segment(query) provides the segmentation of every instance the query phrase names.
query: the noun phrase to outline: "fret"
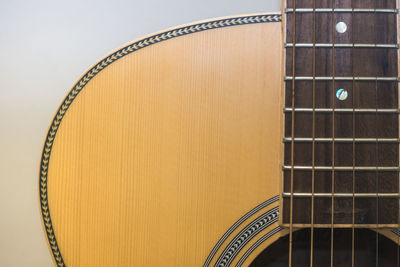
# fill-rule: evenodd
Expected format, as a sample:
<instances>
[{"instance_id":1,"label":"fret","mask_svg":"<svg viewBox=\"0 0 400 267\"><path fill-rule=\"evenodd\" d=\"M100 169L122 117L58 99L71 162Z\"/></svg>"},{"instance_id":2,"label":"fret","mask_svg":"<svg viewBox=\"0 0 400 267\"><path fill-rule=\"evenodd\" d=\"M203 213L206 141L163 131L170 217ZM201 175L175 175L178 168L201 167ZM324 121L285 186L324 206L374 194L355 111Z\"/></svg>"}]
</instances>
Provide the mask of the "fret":
<instances>
[{"instance_id":1,"label":"fret","mask_svg":"<svg viewBox=\"0 0 400 267\"><path fill-rule=\"evenodd\" d=\"M337 229L338 228L353 228L351 227L358 228L363 228L382 229L395 229L399 228L399 224L393 223L382 224L382 223L377 224L360 223L353 224L349 223L335 223L333 227ZM310 228L312 224L306 223L293 223L293 227L296 228ZM331 223L314 223L314 228L329 228L331 227ZM287 227L289 227L289 223L283 223L282 226Z\"/></svg>"},{"instance_id":2,"label":"fret","mask_svg":"<svg viewBox=\"0 0 400 267\"><path fill-rule=\"evenodd\" d=\"M296 142L314 142L312 141L319 142L324 142L328 143L332 142L345 143L354 143L352 142L359 143L399 143L400 139L398 138L333 138L302 138L296 138L292 139L291 137L285 137L283 140L284 143L288 143L293 141Z\"/></svg>"},{"instance_id":3,"label":"fret","mask_svg":"<svg viewBox=\"0 0 400 267\"><path fill-rule=\"evenodd\" d=\"M285 129L282 139L284 149L282 203L282 225L287 227L292 215L292 227L364 227L368 228L398 226L399 202L399 157L399 84L397 22L399 10L394 1L366 0L338 1L322 0L314 2L310 0L288 0L285 11L286 24L285 53L285 73L283 78L285 83L284 125ZM385 208L377 213L377 205ZM293 211L288 205L293 200Z\"/></svg>"},{"instance_id":4,"label":"fret","mask_svg":"<svg viewBox=\"0 0 400 267\"><path fill-rule=\"evenodd\" d=\"M335 9L329 8L316 8L315 11L317 13L333 13L331 12L338 13L383 13L390 14L390 13L394 14L398 14L398 9L383 9L363 8L333 8ZM309 8L296 8L295 12L298 13L313 13L315 9ZM284 13L293 13L295 9L291 8L286 8Z\"/></svg>"},{"instance_id":5,"label":"fret","mask_svg":"<svg viewBox=\"0 0 400 267\"><path fill-rule=\"evenodd\" d=\"M333 3L335 8L346 8L367 9L365 8L372 9L395 9L397 6L395 0L351 0L353 1L347 0L336 0L333 2L330 0L318 0L314 3L316 8L332 8ZM294 0L286 0L286 8L313 8L313 0L296 0L296 6L294 6Z\"/></svg>"},{"instance_id":6,"label":"fret","mask_svg":"<svg viewBox=\"0 0 400 267\"><path fill-rule=\"evenodd\" d=\"M297 43L295 44L291 43L287 43L286 45L285 43L285 48L291 48L294 46L300 48L314 48L312 47L321 48L333 48L331 47L338 48L382 48L395 49L399 49L399 45L397 44L366 44L354 43L356 44L351 43L345 44L347 43L334 43L336 44L328 43L315 43L317 44L309 43Z\"/></svg>"},{"instance_id":7,"label":"fret","mask_svg":"<svg viewBox=\"0 0 400 267\"><path fill-rule=\"evenodd\" d=\"M346 171L352 171L352 168L348 169L345 168L352 165L353 155L355 159L355 166L366 167L393 167L398 165L398 143L384 142L355 142L355 150L353 154L353 142L329 142L324 141L320 142L314 142L316 159L314 161L315 166L321 166L315 170L327 171L323 167L332 165L332 155L328 153L332 151L334 143L335 155L334 161L336 167L346 167L343 169L335 169L333 170ZM295 149L294 156L294 165L299 167L303 166L307 167L312 165L311 148L312 150L312 142L307 142L301 141L299 142L294 142ZM283 166L291 166L290 155L291 155L287 148L291 145L291 142L283 142L286 155L285 154ZM313 169L307 168L303 169L299 168L293 168L296 170L308 171ZM378 157L376 154L376 149L378 145ZM364 170L368 172L368 168Z\"/></svg>"},{"instance_id":8,"label":"fret","mask_svg":"<svg viewBox=\"0 0 400 267\"><path fill-rule=\"evenodd\" d=\"M336 81L370 81L389 82L393 82L393 81L397 82L399 81L399 77L341 77L337 76L333 77L331 76L325 77L321 77L301 76L297 76L296 75L295 80L302 81L314 81L312 80L321 81L332 81L333 79ZM293 76L287 76L283 79L286 81L290 81L293 80Z\"/></svg>"},{"instance_id":9,"label":"fret","mask_svg":"<svg viewBox=\"0 0 400 267\"><path fill-rule=\"evenodd\" d=\"M350 108L338 108L333 111L336 113L371 113L386 113L399 114L400 110L398 109L362 109L358 108L354 109ZM294 111L295 112L307 113L311 113L314 111L317 113L332 113L333 109L331 108L314 108L316 109L308 108L295 108L293 111L292 108L284 108L284 112L287 113Z\"/></svg>"},{"instance_id":10,"label":"fret","mask_svg":"<svg viewBox=\"0 0 400 267\"><path fill-rule=\"evenodd\" d=\"M371 43L390 44L398 43L396 34L397 30L396 26L397 14L393 13L337 13L333 14L328 12L326 13L316 13L317 29L317 33L315 43L356 43L367 44ZM295 13L291 13L287 14L287 25L288 25L286 36L286 43L309 43L313 43L313 30L309 27L314 15L313 13L296 13L296 31L295 42L293 40L291 25ZM343 33L336 32L336 24L343 21L347 26L347 30Z\"/></svg>"},{"instance_id":11,"label":"fret","mask_svg":"<svg viewBox=\"0 0 400 267\"><path fill-rule=\"evenodd\" d=\"M379 183L376 185L376 178L377 170L371 170L367 171L355 171L355 178L354 193L399 193L399 188L397 180L398 180L399 172L395 171L382 171L378 172ZM353 193L353 170L349 171L335 172L336 184L335 193ZM312 171L310 170L294 170L295 177L294 182L294 192L302 192L304 193L311 192L311 187L310 187ZM315 173L315 192L322 193L331 193L331 173L327 171L317 171ZM290 192L289 180L285 180L282 189L283 192ZM291 170L284 170L284 176L288 179ZM328 164L319 163L317 164L326 166Z\"/></svg>"},{"instance_id":12,"label":"fret","mask_svg":"<svg viewBox=\"0 0 400 267\"><path fill-rule=\"evenodd\" d=\"M333 171L331 170L338 171L372 171L393 172L398 172L400 171L400 167L396 166L392 166L388 167L384 166L355 166L354 168L351 166L333 166L335 167L329 166L313 166L315 167L309 166L294 166L293 169L296 170L312 170L314 167L314 170L319 171ZM285 166L287 165L283 166L283 170L292 170L291 166Z\"/></svg>"},{"instance_id":13,"label":"fret","mask_svg":"<svg viewBox=\"0 0 400 267\"><path fill-rule=\"evenodd\" d=\"M327 197L332 198L332 196L336 198L349 198L353 197L360 198L400 198L400 194L398 193L346 193L333 193L335 194L329 193L313 193L315 194L309 193L296 193L296 192L292 194L289 192L283 192L282 195L284 197L289 197L292 195L297 198L302 197L312 197L312 196L316 197L320 197L327 198Z\"/></svg>"},{"instance_id":14,"label":"fret","mask_svg":"<svg viewBox=\"0 0 400 267\"><path fill-rule=\"evenodd\" d=\"M335 76L342 77L348 77L348 80L353 77L369 77L369 80L375 80L375 77L397 77L398 75L396 58L398 49L378 47L374 47L375 44L371 43L372 47L355 48L347 47L348 42L343 42L344 46L339 48L335 47L296 47L295 72L295 76L300 77L313 77L313 72L312 67L313 61L312 56L314 48L317 56L316 61L316 77L328 77L333 76L333 62L335 69ZM287 55L292 56L293 47L286 48ZM286 62L288 67L292 67L292 60L287 58ZM292 70L287 69L286 77L293 76ZM357 58L363 58L363 64L357 63ZM310 44L310 42L300 43L301 44ZM332 56L333 51L335 55L333 60ZM354 59L350 56L354 53ZM335 46L341 45L339 42ZM353 59L355 64L353 67Z\"/></svg>"},{"instance_id":15,"label":"fret","mask_svg":"<svg viewBox=\"0 0 400 267\"><path fill-rule=\"evenodd\" d=\"M316 137L323 138L328 138L332 137L332 128L328 128L335 117L335 137L338 138L398 138L399 136L399 127L398 129L399 118L398 114L388 113L359 113L355 114L354 118L356 125L355 133L352 129L353 121L353 114L349 113L316 113ZM312 127L312 113L295 113L294 126L295 132L293 137L308 138L312 137L312 132L310 127ZM285 113L285 136L291 136L291 123L292 119L290 113Z\"/></svg>"},{"instance_id":16,"label":"fret","mask_svg":"<svg viewBox=\"0 0 400 267\"><path fill-rule=\"evenodd\" d=\"M381 114L382 113L398 113L398 97L397 82L355 81L336 81L335 90L343 88L349 91L349 98L345 101L336 100L335 107L335 113L352 113L354 107L356 115L375 113ZM299 114L312 112L312 85L313 81L296 81L295 88L296 92L295 97L295 112ZM332 81L316 81L316 104L315 108L317 113L324 113L333 112L332 107ZM288 91L291 86L291 81L286 81L285 113L291 112L291 91ZM353 108L353 96L355 101ZM375 89L377 84L378 90Z\"/></svg>"}]
</instances>

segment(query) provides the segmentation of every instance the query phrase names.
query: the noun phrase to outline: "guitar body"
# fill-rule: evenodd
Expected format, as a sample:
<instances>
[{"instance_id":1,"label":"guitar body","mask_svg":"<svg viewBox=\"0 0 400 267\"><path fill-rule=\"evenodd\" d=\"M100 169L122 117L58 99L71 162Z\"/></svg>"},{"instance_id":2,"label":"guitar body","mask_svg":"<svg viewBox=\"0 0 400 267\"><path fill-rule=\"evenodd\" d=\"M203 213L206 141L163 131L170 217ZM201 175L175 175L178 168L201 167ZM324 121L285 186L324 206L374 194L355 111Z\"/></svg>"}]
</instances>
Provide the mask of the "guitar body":
<instances>
[{"instance_id":1,"label":"guitar body","mask_svg":"<svg viewBox=\"0 0 400 267\"><path fill-rule=\"evenodd\" d=\"M368 140L349 135L344 138L353 142L353 148L337 152L341 157L356 152L356 140L367 144L360 153L359 177L355 178L357 166L348 167L349 159L341 169L352 170L354 175L331 190L327 181L335 177L335 166L329 166L329 148L312 148L322 156L319 160L325 178L316 183L315 160L302 160L312 156L303 144L295 145L295 133L316 127L309 123L315 119L315 102L301 120L296 120L297 129L290 135L289 115L306 102L307 89L313 88L313 96L317 95L313 78L297 77L291 72L291 49L285 54L281 13L250 15L209 20L174 28L148 36L123 46L102 59L86 72L71 89L57 110L46 137L40 165L40 203L44 228L55 263L59 266L287 266L338 266L343 267L366 266L395 267L400 259L398 221L398 181L397 146L386 147L387 166L375 164L365 148L375 148L378 156L378 139L373 134ZM386 87L391 78L384 77L378 85L389 92L378 98L385 100L382 111L389 113L398 108L396 85ZM310 208L315 194L295 168L312 169L312 188L327 188ZM364 103L378 103L378 99L358 92L348 84L341 85ZM385 168L380 177L386 184L386 198L378 199L378 186L373 183L381 167ZM362 177L371 190L356 200L356 192L350 190ZM329 119L319 119L320 129L327 133L319 142L330 141L331 124ZM301 91L295 99L301 104L290 106L291 78L302 80L292 89ZM299 60L310 60L310 49L317 49L311 45L299 49ZM347 117L339 118L339 134L349 132ZM371 125L377 129L375 123L366 124L368 118L352 124L366 132ZM378 118L378 105L362 106L358 112L375 112ZM379 63L387 73L394 70L383 55ZM397 114L383 128L388 131L399 123ZM338 53L338 62L349 65L348 54ZM296 149L296 159L290 162L290 141ZM371 78L367 76L359 86L364 93ZM348 108L347 96L333 100ZM299 32L306 36L310 29L302 23ZM320 65L329 66L328 52ZM312 142L313 146L317 141L306 136L301 142ZM341 193L342 198L335 199L333 191ZM292 214L288 209L290 201L294 202ZM394 136L387 143L398 137L398 132L392 130ZM317 92L331 92L328 86ZM322 95L324 105L330 95ZM300 202L305 195L311 201ZM328 74L318 78L329 80ZM295 184L290 190L290 179ZM321 46L327 52L330 46ZM303 166L294 166L298 160ZM353 104L353 117L357 118ZM374 65L371 59L366 64Z\"/></svg>"},{"instance_id":2,"label":"guitar body","mask_svg":"<svg viewBox=\"0 0 400 267\"><path fill-rule=\"evenodd\" d=\"M266 247L286 232L278 227L278 213L282 160L283 115L282 70L282 28L279 14L260 14L211 20L167 30L127 44L101 60L78 80L60 106L49 129L42 156L40 181L40 200L44 226L52 253L57 266L212 266L228 255L229 264L242 263L246 266ZM250 232L239 246L235 246L245 227L251 227ZM263 236L265 241L256 244Z\"/></svg>"}]
</instances>

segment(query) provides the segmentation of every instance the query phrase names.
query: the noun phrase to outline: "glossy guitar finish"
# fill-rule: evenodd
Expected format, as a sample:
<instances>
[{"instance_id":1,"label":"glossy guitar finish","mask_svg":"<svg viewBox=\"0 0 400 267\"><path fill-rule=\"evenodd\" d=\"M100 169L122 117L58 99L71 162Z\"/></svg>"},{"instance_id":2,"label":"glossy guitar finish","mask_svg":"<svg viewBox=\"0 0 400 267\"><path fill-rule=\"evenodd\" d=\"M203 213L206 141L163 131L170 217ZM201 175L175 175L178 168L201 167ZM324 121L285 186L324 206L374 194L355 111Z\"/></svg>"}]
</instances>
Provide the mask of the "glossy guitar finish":
<instances>
[{"instance_id":1,"label":"glossy guitar finish","mask_svg":"<svg viewBox=\"0 0 400 267\"><path fill-rule=\"evenodd\" d=\"M287 23L281 23L282 14L258 14L209 20L163 31L125 45L98 62L76 82L60 106L50 126L44 146L40 168L40 203L44 227L55 262L60 266L288 266L290 260L293 267L318 266L362 267L369 266L396 267L400 259L398 221L398 133L397 44L387 47L369 47L374 43L386 44L397 43L396 32L380 32L376 29L396 29L397 13L384 11L372 12L339 11L332 20L326 10L321 10L314 24L318 32L312 40L310 12L302 10L297 24L290 24L293 17L289 14ZM342 24L339 35L329 35L334 23L344 20L355 24L347 29L356 29L360 35L346 33ZM351 4L368 7L372 0L352 0ZM313 0L297 0L300 8L310 8ZM336 8L348 7L350 0L340 2ZM322 8L329 8L329 1L318 1ZM374 40L368 30L376 24ZM288 1L288 14L293 10L293 1ZM379 88L386 93L377 96L372 94ZM373 123L379 112L384 113L382 119ZM375 14L375 24L365 20ZM384 5L391 1L376 0Z\"/></svg>"},{"instance_id":2,"label":"glossy guitar finish","mask_svg":"<svg viewBox=\"0 0 400 267\"><path fill-rule=\"evenodd\" d=\"M278 225L278 212L283 152L282 32L281 15L276 13L224 18L196 23L158 33L125 45L101 60L85 73L72 88L60 106L49 128L42 156L40 174L40 202L44 228L57 266L179 266L248 265L262 250L285 233Z\"/></svg>"}]
</instances>

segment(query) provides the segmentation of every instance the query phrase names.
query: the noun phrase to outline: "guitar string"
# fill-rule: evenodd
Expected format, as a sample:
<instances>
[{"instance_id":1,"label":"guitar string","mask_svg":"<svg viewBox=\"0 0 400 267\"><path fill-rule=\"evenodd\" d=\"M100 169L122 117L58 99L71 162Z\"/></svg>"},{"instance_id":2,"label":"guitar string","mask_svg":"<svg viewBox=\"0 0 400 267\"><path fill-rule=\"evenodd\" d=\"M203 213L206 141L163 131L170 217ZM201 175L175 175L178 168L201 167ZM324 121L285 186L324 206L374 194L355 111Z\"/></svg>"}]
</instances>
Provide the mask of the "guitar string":
<instances>
[{"instance_id":1,"label":"guitar string","mask_svg":"<svg viewBox=\"0 0 400 267\"><path fill-rule=\"evenodd\" d=\"M400 234L399 236L400 230L400 215L399 208L400 202L398 198L397 200L397 251L397 266L400 267L400 248L399 244L400 242ZM399 108L400 101L399 88L399 83L398 83L394 86L396 86L397 96L397 108ZM397 192L399 192L400 182L400 172L397 172ZM396 42L398 45L399 41L399 31L398 33L399 27L396 27L397 31L396 32ZM396 10L400 7L400 1L396 1L395 6ZM399 23L398 21L399 17L400 16L396 15L396 26L400 24ZM397 51L397 61L399 61L399 51ZM400 155L400 148L398 145L397 149L397 153L399 153ZM399 166L400 164L400 159L399 157L397 165ZM397 69L397 76L399 76L399 69ZM397 117L397 123L399 123L399 117ZM400 129L400 123L397 128ZM397 137L399 137L399 133L398 132ZM398 64L397 63L397 68L399 68Z\"/></svg>"},{"instance_id":2,"label":"guitar string","mask_svg":"<svg viewBox=\"0 0 400 267\"><path fill-rule=\"evenodd\" d=\"M356 94L355 92L356 88L355 83L355 74L354 53L355 55L354 46L355 41L354 38L355 34L354 33L354 4L353 0L351 0L351 6L352 10L351 17L351 37L352 41L351 58L352 78L353 76L352 83L352 105L353 109L352 114L352 134L353 138L352 145L352 167L353 165L352 174L352 194L353 192L352 199L352 232L351 230L352 238L352 260L351 258L352 263L352 267L356 266L355 265L355 188L356 184L355 177L355 163L356 165L355 154L356 151L355 146L355 131L356 127L355 102L355 98Z\"/></svg>"},{"instance_id":3,"label":"guitar string","mask_svg":"<svg viewBox=\"0 0 400 267\"><path fill-rule=\"evenodd\" d=\"M331 26L332 44L332 101L332 145L331 149L332 149L331 153L332 157L331 159L332 163L331 182L331 189L332 193L331 202L331 260L331 267L333 267L334 251L334 202L335 180L335 141L335 32L334 28L335 22L335 0L332 0Z\"/></svg>"},{"instance_id":4,"label":"guitar string","mask_svg":"<svg viewBox=\"0 0 400 267\"><path fill-rule=\"evenodd\" d=\"M400 214L399 209L400 201L398 198L397 200L397 226L398 224L397 233L397 266L400 267L400 245L399 247L400 241L400 234L399 236L400 230ZM399 16L397 14L395 19L396 23L396 42L398 45L399 41L399 31L398 33L399 27L398 28L399 22L399 20L398 22ZM399 85L398 81L396 85L397 99L397 107L399 110L400 98L399 89ZM397 172L397 192L399 192L400 186L400 172ZM400 1L396 1L395 6L396 9L398 10L400 6ZM397 61L399 61L399 49L397 52ZM397 151L400 155L400 148L398 144ZM400 164L400 157L398 160L398 167ZM397 71L397 75L398 77L399 70L398 68ZM400 129L400 123L397 128ZM399 124L399 116L397 120ZM399 131L398 136L398 138L400 133ZM398 67L399 68L399 64Z\"/></svg>"},{"instance_id":5,"label":"guitar string","mask_svg":"<svg viewBox=\"0 0 400 267\"><path fill-rule=\"evenodd\" d=\"M294 174L294 139L295 133L294 129L295 125L295 70L296 45L296 0L293 0L293 5L292 26L292 41L293 45L292 52L292 92L291 99L292 103L291 128L291 135L292 139L291 144L291 162L290 185L290 208L289 229L289 267L293 266L292 265L293 243L293 203L294 181L293 182Z\"/></svg>"},{"instance_id":6,"label":"guitar string","mask_svg":"<svg viewBox=\"0 0 400 267\"><path fill-rule=\"evenodd\" d=\"M378 83L376 78L375 83L375 106L376 110L375 115L375 135L376 139L375 146L375 159L376 163L375 178L376 203L376 217L375 242L376 248L375 246L376 251L375 255L375 263L376 267L380 266L379 265L379 236L378 232L379 214L379 200L378 189L379 191L378 168L379 162L378 155L379 151L378 150L378 113ZM374 37L373 39L375 43L378 43L377 33L376 29L377 25L377 21L376 8L378 8L378 4L377 0L374 0L374 7L375 8L374 15L374 24L373 31ZM379 62L376 51L374 49L375 62L375 66L379 66ZM378 69L375 76L378 77Z\"/></svg>"},{"instance_id":7,"label":"guitar string","mask_svg":"<svg viewBox=\"0 0 400 267\"><path fill-rule=\"evenodd\" d=\"M354 200L355 182L354 164L355 162L355 122L354 99L353 97L353 200L352 245L352 266L354 266L354 242L355 206ZM376 266L378 266L378 255L379 251L378 236L378 217L379 212L378 208L379 202L379 196L377 192L376 199L377 203L376 204ZM332 211L331 234L331 266L333 266L333 237L334 215L334 196L332 196ZM376 136L378 136L378 94L378 85L376 79L375 83L376 121ZM293 226L292 224L293 190L293 158L292 161L291 190L291 217L290 221L291 228L290 232L292 236ZM335 121L334 114L334 102L332 101L333 106L332 117L333 132L332 155L332 165L334 168L334 119ZM379 188L378 183L378 144L376 140L376 191ZM295 77L295 52L293 47L293 77ZM294 79L292 79L292 108L294 105ZM334 181L335 175L334 170L332 170L332 193L334 193ZM333 77L335 76L334 67L334 56L335 52L332 50L332 60L333 58L332 69ZM295 37L295 13L294 11L293 25L294 23L293 34ZM354 66L353 69L353 95L355 90L354 81ZM292 153L293 151L293 140L294 132L293 134L294 127L292 127ZM334 24L334 11L332 11L332 27ZM399 263L399 251L400 247L398 247L397 254L397 260ZM374 20L376 26L376 9L374 12ZM292 126L294 123L293 108L292 110ZM353 39L353 49L354 47L354 31L352 31ZM332 34L333 42L334 44L334 31ZM315 93L313 84L313 99ZM313 179L312 185L314 188L314 176ZM332 0L332 4L334 9L334 0ZM354 11L352 11L352 19L354 16ZM352 52L352 57L354 60L354 52ZM313 115L313 128L314 126L314 113ZM314 109L314 98L313 101L313 113ZM289 266L291 266L291 255L290 260ZM314 59L315 50L312 55ZM313 68L315 67L315 63L313 61ZM333 80L333 91L334 89L334 78ZM292 245L292 237L291 238L290 245ZM313 156L313 166L314 164L314 155ZM314 16L315 14L315 5L314 7ZM314 136L313 138L313 147L314 145ZM312 265L312 256L311 258L311 267ZM314 175L314 167L313 169L313 177ZM313 198L311 202L315 202ZM311 196L314 197L314 192ZM315 42L313 48L315 49ZM315 80L315 74L314 76L313 80ZM293 40L295 44L295 39L293 39ZM314 153L314 147L312 152ZM397 240L400 240L399 236ZM294 9L295 11L295 4ZM312 227L313 229L313 222Z\"/></svg>"},{"instance_id":8,"label":"guitar string","mask_svg":"<svg viewBox=\"0 0 400 267\"><path fill-rule=\"evenodd\" d=\"M313 70L312 93L312 148L312 166L311 177L312 181L311 188L312 193L311 202L311 218L310 241L310 267L313 267L314 249L314 207L315 203L314 199L315 187L315 130L316 116L315 112L316 104L316 78L315 80L316 74L316 45L315 47L316 41L316 0L313 0L313 57L313 61L312 66Z\"/></svg>"}]
</instances>

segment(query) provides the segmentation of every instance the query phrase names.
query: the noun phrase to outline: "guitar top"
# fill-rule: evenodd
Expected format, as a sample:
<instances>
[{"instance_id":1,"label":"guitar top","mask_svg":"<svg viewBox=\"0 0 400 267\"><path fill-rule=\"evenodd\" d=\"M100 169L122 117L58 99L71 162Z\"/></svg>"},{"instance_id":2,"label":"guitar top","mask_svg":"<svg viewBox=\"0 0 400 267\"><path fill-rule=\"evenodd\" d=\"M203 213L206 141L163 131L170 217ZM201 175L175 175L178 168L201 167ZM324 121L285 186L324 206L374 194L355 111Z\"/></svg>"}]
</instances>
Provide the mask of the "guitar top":
<instances>
[{"instance_id":1,"label":"guitar top","mask_svg":"<svg viewBox=\"0 0 400 267\"><path fill-rule=\"evenodd\" d=\"M57 266L191 266L214 265L228 255L229 262L237 262L260 236L278 227L278 206L283 152L282 147L282 58L281 15L276 13L224 18L187 25L155 34L133 42L115 51L98 62L79 79L62 102L49 128L42 156L40 182L40 198L44 228ZM262 223L232 255L229 251L235 244L231 242L247 227L251 227ZM242 259L249 263L256 253ZM269 238L270 243L279 237L280 233ZM266 243L256 250L263 251Z\"/></svg>"},{"instance_id":2,"label":"guitar top","mask_svg":"<svg viewBox=\"0 0 400 267\"><path fill-rule=\"evenodd\" d=\"M398 267L400 262L399 179L398 7L395 0L288 0L283 3L283 13L266 13L213 19L166 30L132 42L114 51L93 65L73 86L61 104L49 128L42 153L39 182L42 219L51 252L57 266L213 266L366 267Z\"/></svg>"}]
</instances>

